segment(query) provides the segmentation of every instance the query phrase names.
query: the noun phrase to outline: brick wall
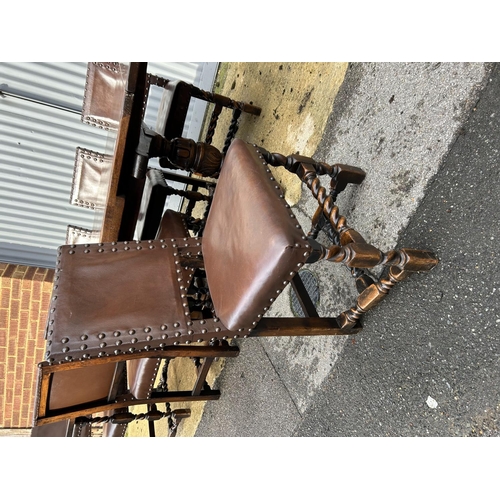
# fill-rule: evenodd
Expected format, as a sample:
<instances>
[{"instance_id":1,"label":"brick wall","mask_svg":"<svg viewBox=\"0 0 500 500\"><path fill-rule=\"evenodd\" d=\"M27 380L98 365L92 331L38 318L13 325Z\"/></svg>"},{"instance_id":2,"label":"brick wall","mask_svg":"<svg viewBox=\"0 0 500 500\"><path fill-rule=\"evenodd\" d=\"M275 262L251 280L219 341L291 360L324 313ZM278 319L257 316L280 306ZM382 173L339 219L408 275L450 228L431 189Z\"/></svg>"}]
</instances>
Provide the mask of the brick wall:
<instances>
[{"instance_id":1,"label":"brick wall","mask_svg":"<svg viewBox=\"0 0 500 500\"><path fill-rule=\"evenodd\" d=\"M31 427L36 386L36 364L44 359L45 345L44 334L46 318L51 295L54 270L10 264L0 262L0 429L17 429Z\"/></svg>"}]
</instances>

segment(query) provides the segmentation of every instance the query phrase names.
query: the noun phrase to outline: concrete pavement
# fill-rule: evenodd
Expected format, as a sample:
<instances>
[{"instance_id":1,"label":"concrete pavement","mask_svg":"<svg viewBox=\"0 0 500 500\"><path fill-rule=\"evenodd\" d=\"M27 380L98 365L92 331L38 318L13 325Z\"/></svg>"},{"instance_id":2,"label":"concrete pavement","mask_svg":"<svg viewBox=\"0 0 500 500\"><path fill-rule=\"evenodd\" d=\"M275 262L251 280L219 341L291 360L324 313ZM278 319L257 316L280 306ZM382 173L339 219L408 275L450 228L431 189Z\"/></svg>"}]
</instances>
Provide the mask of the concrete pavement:
<instances>
[{"instance_id":1,"label":"concrete pavement","mask_svg":"<svg viewBox=\"0 0 500 500\"><path fill-rule=\"evenodd\" d=\"M416 275L392 291L386 301L364 318L364 329L357 337L274 339L247 339L240 342L241 356L228 362L217 383L222 392L221 401L207 403L196 436L428 436L498 435L499 394L500 316L496 295L500 292L499 273L494 261L500 198L499 174L500 82L498 67L485 64L393 63L389 64L350 64L315 156L318 160L351 164L364 168L368 174L362 186L351 188L339 199L339 205L349 224L382 250L404 245L436 250L442 263L429 274ZM310 266L320 282L320 314L332 316L351 305L356 291L344 269L323 262ZM305 192L293 210L303 225L316 208ZM270 314L285 315L291 314L287 289Z\"/></svg>"}]
</instances>

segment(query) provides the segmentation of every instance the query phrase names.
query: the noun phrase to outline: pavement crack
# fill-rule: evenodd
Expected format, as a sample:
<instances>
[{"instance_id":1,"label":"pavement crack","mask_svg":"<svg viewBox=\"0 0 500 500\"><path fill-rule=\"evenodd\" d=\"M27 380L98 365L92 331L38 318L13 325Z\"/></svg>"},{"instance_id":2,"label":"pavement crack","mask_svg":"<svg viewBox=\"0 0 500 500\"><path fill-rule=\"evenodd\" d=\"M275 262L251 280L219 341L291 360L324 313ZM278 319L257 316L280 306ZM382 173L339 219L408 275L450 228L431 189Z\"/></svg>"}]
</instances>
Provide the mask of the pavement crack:
<instances>
[{"instance_id":1,"label":"pavement crack","mask_svg":"<svg viewBox=\"0 0 500 500\"><path fill-rule=\"evenodd\" d=\"M273 362L273 361L269 355L263 343L261 343L263 348L263 350L268 360L276 374L277 374L278 378L284 387L294 406L299 417L302 419L302 413L296 403L295 400L289 390L288 387L277 368Z\"/></svg>"}]
</instances>

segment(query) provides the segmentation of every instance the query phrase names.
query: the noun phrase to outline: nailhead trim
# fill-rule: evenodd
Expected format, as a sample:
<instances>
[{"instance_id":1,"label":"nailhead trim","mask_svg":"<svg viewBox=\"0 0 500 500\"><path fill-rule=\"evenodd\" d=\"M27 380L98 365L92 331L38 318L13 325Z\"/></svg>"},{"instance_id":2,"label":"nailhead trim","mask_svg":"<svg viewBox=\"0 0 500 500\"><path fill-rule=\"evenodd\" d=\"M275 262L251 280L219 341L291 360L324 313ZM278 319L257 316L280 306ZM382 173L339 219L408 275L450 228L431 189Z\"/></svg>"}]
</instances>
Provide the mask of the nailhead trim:
<instances>
[{"instance_id":1,"label":"nailhead trim","mask_svg":"<svg viewBox=\"0 0 500 500\"><path fill-rule=\"evenodd\" d=\"M85 352L90 342L92 349L111 349L109 342L102 342L98 344L91 338L103 340L107 336L116 337L126 334L126 343L136 344L141 341L158 342L157 346L148 345L144 347L145 351L158 349L167 345L164 341L168 339L169 335L166 330L173 327L165 322L156 326L152 325L146 325L141 328L135 326L122 332L117 330L109 332L97 332L91 335L88 343L72 344L71 349L83 352L82 357L66 357L63 362L80 359L88 359L92 356ZM96 253L105 253L111 251L145 251L163 248L171 252L174 246L164 243L160 245L158 240L148 240L147 243L139 241L131 242L127 241L119 242L93 244L67 245L58 248L59 257L63 252L68 255ZM58 346L47 342L46 360L57 358ZM182 336L187 334L184 329L187 320L180 318L174 323L176 328L180 328L179 332ZM183 316L189 321L190 314L188 301L183 300ZM46 329L46 337L52 336L53 332L50 328L54 321L53 317L49 318ZM120 348L110 352L100 351L97 356L105 356L121 354ZM179 278L179 295L185 287L184 278ZM178 258L176 264L178 274L184 277ZM136 332L143 332L148 334L147 338L136 337ZM136 347L130 347L125 344L125 352L136 351ZM123 345L124 340L113 341L114 346ZM186 278L191 281L193 273L191 269ZM57 295L53 295L52 304L56 305ZM51 317L56 311L56 307L51 307ZM62 269L56 268L56 277L60 273ZM60 266L60 259L56 262ZM173 255L178 255L176 250ZM188 244L192 244L189 238ZM69 351L68 347L65 352Z\"/></svg>"},{"instance_id":2,"label":"nailhead trim","mask_svg":"<svg viewBox=\"0 0 500 500\"><path fill-rule=\"evenodd\" d=\"M296 218L290 206L285 200L284 195L279 184L275 184L276 180L271 174L271 171L267 162L256 144L252 144L258 157L262 164L266 166L266 173L269 174L269 179L273 184L274 188L280 191L279 196L292 219ZM312 250L309 245L301 245L297 242L295 246L303 248L307 250L303 253L304 261L309 256ZM269 308L267 306L263 308L262 313L257 314L256 318L251 322L252 326L256 326L261 318ZM289 273L290 279L283 281L283 288L288 284L296 273L296 270ZM283 290L276 290L276 293L268 299L271 304L274 301ZM300 268L303 264L303 262L298 262L295 267ZM307 241L307 239L303 233L300 240ZM249 334L245 334L244 338L248 337L252 330L252 328L248 329ZM295 228L302 230L300 225L296 223ZM243 331L243 329L239 329L239 331ZM234 338L238 338L236 334Z\"/></svg>"},{"instance_id":3,"label":"nailhead trim","mask_svg":"<svg viewBox=\"0 0 500 500\"><path fill-rule=\"evenodd\" d=\"M87 124L100 128L104 130L108 130L113 127L109 122L89 116L82 116L82 121ZM121 64L116 62L104 64L99 62L89 63L100 67L100 68L108 71L112 73L118 73L120 65ZM84 93L83 104L84 109L86 104L90 99L90 94L92 90L88 87L89 83L89 75L90 69L88 66Z\"/></svg>"}]
</instances>

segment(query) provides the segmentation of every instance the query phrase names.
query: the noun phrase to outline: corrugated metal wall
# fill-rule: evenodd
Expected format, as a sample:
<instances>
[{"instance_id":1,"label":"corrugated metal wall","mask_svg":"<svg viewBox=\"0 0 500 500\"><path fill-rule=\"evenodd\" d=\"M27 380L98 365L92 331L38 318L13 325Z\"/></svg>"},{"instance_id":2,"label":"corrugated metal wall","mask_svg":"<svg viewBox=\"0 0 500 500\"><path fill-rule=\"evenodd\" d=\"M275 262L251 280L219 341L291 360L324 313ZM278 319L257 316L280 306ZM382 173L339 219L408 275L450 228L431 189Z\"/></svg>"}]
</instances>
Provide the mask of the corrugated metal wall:
<instances>
[{"instance_id":1,"label":"corrugated metal wall","mask_svg":"<svg viewBox=\"0 0 500 500\"><path fill-rule=\"evenodd\" d=\"M82 123L80 117L86 74L86 63L0 63L0 154L0 261L49 267L54 267L57 246L64 243L68 224L89 228L94 225L94 211L69 205L75 150L77 146L104 152L106 143L106 133ZM216 69L216 63L149 63L148 71L166 78L185 80L206 89L211 88ZM197 103L197 107L191 109L185 134L197 140L205 107ZM145 120L148 125L154 126L161 93L161 89L153 89Z\"/></svg>"}]
</instances>

